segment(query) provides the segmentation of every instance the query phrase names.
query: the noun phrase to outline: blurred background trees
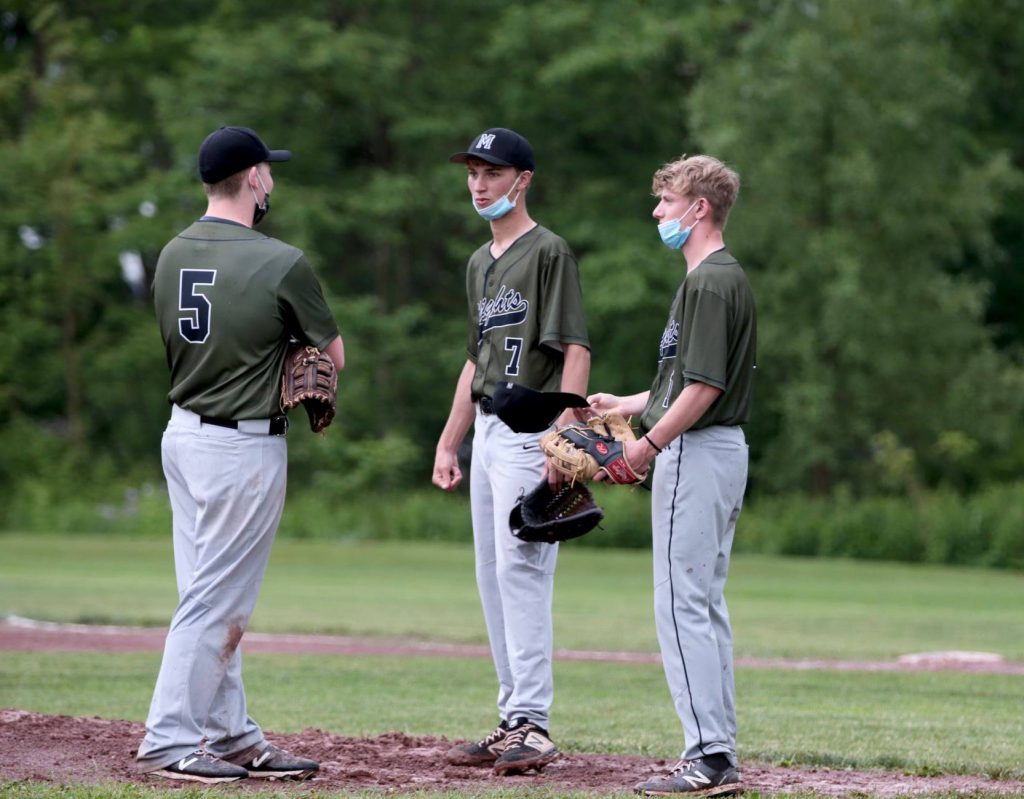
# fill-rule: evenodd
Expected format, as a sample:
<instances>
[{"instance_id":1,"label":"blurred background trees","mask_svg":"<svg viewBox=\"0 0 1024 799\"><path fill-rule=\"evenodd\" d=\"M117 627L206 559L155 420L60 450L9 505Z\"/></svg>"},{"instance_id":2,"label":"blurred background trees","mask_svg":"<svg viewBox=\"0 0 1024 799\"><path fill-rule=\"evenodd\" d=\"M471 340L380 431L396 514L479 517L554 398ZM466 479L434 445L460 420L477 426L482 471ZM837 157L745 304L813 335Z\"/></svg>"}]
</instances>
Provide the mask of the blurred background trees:
<instances>
[{"instance_id":1,"label":"blurred background trees","mask_svg":"<svg viewBox=\"0 0 1024 799\"><path fill-rule=\"evenodd\" d=\"M278 170L273 211L261 229L305 249L324 283L347 344L349 363L341 381L341 424L323 440L299 432L291 441L293 483L339 494L425 485L464 353L464 265L489 232L471 210L461 170L446 160L487 126L512 126L532 140L538 158L530 212L568 240L579 256L594 350L592 389L631 393L650 385L660 330L682 271L680 259L659 244L651 217L650 175L681 153L711 152L738 169L744 184L726 236L754 283L760 314L759 379L751 439L753 497L796 492L822 497L906 494L940 488L965 493L1018 478L1024 466L1021 428L1024 228L1024 3L1014 0L698 0L684 6L670 0L526 0L515 4L414 0L314 0L293 6L265 0L38 2L11 3L0 15L0 423L0 495L58 502L72 492L160 479L158 442L166 417L166 367L149 300L149 281L161 246L205 208L194 157L203 136L221 124L247 124L296 157Z\"/></svg>"}]
</instances>

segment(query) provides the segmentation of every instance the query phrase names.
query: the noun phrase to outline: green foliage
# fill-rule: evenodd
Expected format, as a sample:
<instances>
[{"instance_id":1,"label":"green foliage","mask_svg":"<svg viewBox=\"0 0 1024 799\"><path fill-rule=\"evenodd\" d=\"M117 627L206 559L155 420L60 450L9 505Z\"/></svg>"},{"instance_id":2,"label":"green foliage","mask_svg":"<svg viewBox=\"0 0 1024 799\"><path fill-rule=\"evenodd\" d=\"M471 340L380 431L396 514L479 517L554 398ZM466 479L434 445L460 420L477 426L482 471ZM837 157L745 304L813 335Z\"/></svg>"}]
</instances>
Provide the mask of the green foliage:
<instances>
[{"instance_id":1,"label":"green foliage","mask_svg":"<svg viewBox=\"0 0 1024 799\"><path fill-rule=\"evenodd\" d=\"M916 491L910 496L857 497L844 489L827 498L793 494L764 496L747 502L740 518L735 546L737 552L810 557L841 557L921 563L970 565L1015 570L1024 570L1024 483L991 484L968 496L948 490ZM309 470L300 483L293 471L279 537L328 541L423 541L466 542L472 540L468 491L462 488L450 495L432 488L396 490L401 473L395 474L393 465L411 454L409 441L393 434L371 443L344 442L335 436L323 440L304 432L311 456L298 458ZM136 481L123 484L110 460L99 459L90 465L99 484L68 496L64 487L77 479L73 471L49 471L47 479L18 478L19 491L7 501L0 516L0 529L56 533L95 533L166 538L172 525L166 491L158 474L140 472ZM594 486L595 497L606 513L599 529L564 546L576 549L650 548L650 496L640 489ZM29 425L11 426L12 441L39 436ZM24 459L14 462L27 473L47 468L44 463ZM41 452L35 443L19 450L30 457ZM49 440L53 455L59 454L59 440Z\"/></svg>"},{"instance_id":2,"label":"green foliage","mask_svg":"<svg viewBox=\"0 0 1024 799\"><path fill-rule=\"evenodd\" d=\"M650 175L682 152L709 151L737 166L745 184L727 238L752 277L761 315L760 378L750 432L754 499L781 492L891 496L936 488L967 493L1019 477L1024 464L1020 314L1024 146L1019 62L1024 51L1024 15L997 1L819 3L699 0L682 15L673 0L635 0L599 5L583 0L528 0L496 9L481 29L478 4L457 0L439 6L374 0L305 3L301 10L264 0L185 4L104 0L97 4L15 3L0 22L0 331L6 344L0 356L0 497L7 520L26 524L50 502L69 503L62 529L86 521L85 505L157 473L168 376L145 285L127 286L118 261L135 252L149 277L163 243L205 207L194 170L197 144L217 124L246 123L297 155L280 173L266 231L305 248L326 288L348 348L339 422L323 440L292 436L292 484L315 487L334 514L356 493L404 490L425 481L465 352L464 263L488 232L468 207L462 172L445 158L486 126L509 125L530 136L539 166L529 201L533 216L566 237L579 256L594 354L592 389L633 393L650 384L665 313L681 274L678 257L659 246L651 218ZM608 501L628 524L609 529L605 541L640 541L643 512L618 494ZM321 526L310 519L295 526L309 536ZM352 511L354 529L373 527Z\"/></svg>"},{"instance_id":3,"label":"green foliage","mask_svg":"<svg viewBox=\"0 0 1024 799\"><path fill-rule=\"evenodd\" d=\"M770 20L755 28L740 44L740 57L694 89L690 104L703 143L737 165L746 185L730 232L742 262L750 267L760 311L758 413L764 422L751 426L760 456L755 473L767 489L798 487L825 493L846 482L859 491L879 487L870 442L879 430L891 430L915 458L917 475L939 482L959 475L940 443L958 434L991 457L1009 444L1004 424L1020 414L1019 370L997 357L983 324L986 288L943 271L970 253L992 253L991 223L1007 190L1021 179L1004 150L984 148L973 126L970 80L956 67L940 34L943 17L932 5L872 0L858 4L781 2Z\"/></svg>"},{"instance_id":4,"label":"green foliage","mask_svg":"<svg viewBox=\"0 0 1024 799\"><path fill-rule=\"evenodd\" d=\"M763 498L742 514L736 545L738 551L791 555L841 557L986 566L1013 569L1024 569L1024 484L992 485L966 498L948 490L919 495L915 498L885 497L855 499L847 492L839 492L830 499L793 496Z\"/></svg>"}]
</instances>

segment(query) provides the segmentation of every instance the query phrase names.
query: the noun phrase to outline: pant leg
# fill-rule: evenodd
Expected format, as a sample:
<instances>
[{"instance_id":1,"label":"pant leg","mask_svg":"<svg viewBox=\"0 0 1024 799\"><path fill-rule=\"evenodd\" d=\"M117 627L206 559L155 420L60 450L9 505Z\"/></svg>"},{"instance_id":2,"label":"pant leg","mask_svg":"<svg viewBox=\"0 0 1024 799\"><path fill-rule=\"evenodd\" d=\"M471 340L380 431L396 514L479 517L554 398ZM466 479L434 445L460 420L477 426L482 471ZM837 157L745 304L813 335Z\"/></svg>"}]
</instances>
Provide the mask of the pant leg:
<instances>
[{"instance_id":1,"label":"pant leg","mask_svg":"<svg viewBox=\"0 0 1024 799\"><path fill-rule=\"evenodd\" d=\"M228 663L226 671L212 702L206 725L207 741L206 747L214 756L223 757L236 753L260 743L264 738L262 730L256 721L249 716L242 675L242 648L239 644Z\"/></svg>"},{"instance_id":2,"label":"pant leg","mask_svg":"<svg viewBox=\"0 0 1024 799\"><path fill-rule=\"evenodd\" d=\"M724 594L733 536L746 481L747 450L740 428L717 427L685 434L671 444L657 460L652 497L655 619L667 682L683 728L686 747L681 756L689 760L720 752L735 758L735 703L733 681L732 636Z\"/></svg>"},{"instance_id":3,"label":"pant leg","mask_svg":"<svg viewBox=\"0 0 1024 799\"><path fill-rule=\"evenodd\" d=\"M733 639L728 609L724 594L736 524L741 510L742 499L730 516L720 548L710 600L710 617L719 651L719 659L721 666L723 707L726 720L726 732L731 751L735 754L737 731L735 686L733 656Z\"/></svg>"},{"instance_id":4,"label":"pant leg","mask_svg":"<svg viewBox=\"0 0 1024 799\"><path fill-rule=\"evenodd\" d=\"M512 535L508 524L511 510L520 497L534 489L542 479L544 456L537 443L538 434L518 434L496 419L487 440L490 457L490 478L494 516L493 523L498 584L504 610L506 647L513 679L513 690L506 707L509 719L525 718L547 729L553 696L553 624L552 613L554 578L558 552L558 544L524 542Z\"/></svg>"},{"instance_id":5,"label":"pant leg","mask_svg":"<svg viewBox=\"0 0 1024 799\"><path fill-rule=\"evenodd\" d=\"M254 606L263 581L272 546L283 511L286 494L287 472L287 450L285 437L255 437L255 443L262 455L258 475L247 475L247 480L256 477L263 480L263 502L253 506L252 512L245 517L244 524L253 534L253 544L249 558L251 571L247 579ZM260 727L249 715L242 676L242 647L239 643L228 662L224 677L212 702L207 722L207 747L212 754L223 756L239 752L263 741L264 736ZM248 626L251 608L243 626Z\"/></svg>"},{"instance_id":6,"label":"pant leg","mask_svg":"<svg viewBox=\"0 0 1024 799\"><path fill-rule=\"evenodd\" d=\"M477 585L499 686L497 705L501 719L507 719L507 708L514 684L505 635L505 620L501 592L499 586L495 545L494 504L489 472L490 456L486 443L490 426L478 409L475 426L470 475L470 495Z\"/></svg>"},{"instance_id":7,"label":"pant leg","mask_svg":"<svg viewBox=\"0 0 1024 799\"><path fill-rule=\"evenodd\" d=\"M557 545L522 542L510 534L508 518L517 499L540 483L544 457L537 444L538 435L516 434L494 416L478 413L475 427L471 487L478 583L499 683L499 712L503 719L526 718L547 728L553 693L552 654L553 647L552 620L553 577L557 558Z\"/></svg>"},{"instance_id":8,"label":"pant leg","mask_svg":"<svg viewBox=\"0 0 1024 799\"><path fill-rule=\"evenodd\" d=\"M262 741L262 732L246 713L237 648L256 601L283 506L287 456L284 438L246 435L222 428L191 424L191 417L182 417L168 426L162 449L175 519L175 550L180 600L167 636L163 658L138 759L143 769L157 769L187 755L209 737L211 750L228 743L233 751Z\"/></svg>"}]
</instances>

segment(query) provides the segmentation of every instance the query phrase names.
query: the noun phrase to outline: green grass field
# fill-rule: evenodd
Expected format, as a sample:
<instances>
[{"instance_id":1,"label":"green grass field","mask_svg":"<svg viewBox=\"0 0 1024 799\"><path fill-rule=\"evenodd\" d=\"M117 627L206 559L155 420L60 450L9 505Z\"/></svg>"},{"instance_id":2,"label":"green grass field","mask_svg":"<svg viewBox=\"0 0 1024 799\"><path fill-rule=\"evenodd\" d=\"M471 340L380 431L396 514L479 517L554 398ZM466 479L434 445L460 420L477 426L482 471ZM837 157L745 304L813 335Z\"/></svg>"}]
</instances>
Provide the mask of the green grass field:
<instances>
[{"instance_id":1,"label":"green grass field","mask_svg":"<svg viewBox=\"0 0 1024 799\"><path fill-rule=\"evenodd\" d=\"M888 658L911 652L960 649L995 651L1010 660L1024 660L1024 615L1020 612L1024 575L1011 572L853 561L735 556L727 592L739 656L855 659ZM475 586L471 548L448 544L299 542L277 541L251 630L415 637L456 642L485 642L485 633ZM170 540L24 535L0 535L0 613L50 620L166 626L176 601ZM650 553L574 548L569 544L560 553L555 596L556 647L654 652L657 648L652 618Z\"/></svg>"},{"instance_id":2,"label":"green grass field","mask_svg":"<svg viewBox=\"0 0 1024 799\"><path fill-rule=\"evenodd\" d=\"M1024 779L1024 730L1021 677L943 672L910 674L738 669L740 756L760 762L896 768L916 773L974 773ZM864 659L941 649L981 649L1024 661L1024 614L1019 613L1024 578L1014 573L854 562L747 557L736 557L728 591L739 656ZM324 632L483 642L484 636L469 547L419 544L343 544L279 541L251 629L265 631ZM268 729L284 732L315 726L349 736L393 731L461 737L485 730L493 723L494 681L491 663L472 659L258 655L246 655L246 680L253 712ZM4 535L0 537L0 613L52 620L165 625L176 601L169 543L150 540ZM682 740L659 666L557 661L553 732L566 750L676 756ZM655 651L651 617L649 553L574 549L564 546L556 582L556 645L562 648ZM0 707L143 720L159 661L157 653L121 655L5 652L0 660ZM22 787L14 797L56 796Z\"/></svg>"}]
</instances>

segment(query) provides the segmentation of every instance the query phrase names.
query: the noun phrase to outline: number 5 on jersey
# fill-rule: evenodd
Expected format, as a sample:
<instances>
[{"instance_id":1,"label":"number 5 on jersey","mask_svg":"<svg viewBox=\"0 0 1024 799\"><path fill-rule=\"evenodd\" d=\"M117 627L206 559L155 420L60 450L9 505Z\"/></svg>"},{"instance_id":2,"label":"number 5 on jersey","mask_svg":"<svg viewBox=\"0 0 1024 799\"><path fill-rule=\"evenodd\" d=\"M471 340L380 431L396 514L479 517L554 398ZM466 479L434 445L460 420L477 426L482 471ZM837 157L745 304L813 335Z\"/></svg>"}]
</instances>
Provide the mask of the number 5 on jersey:
<instances>
[{"instance_id":1,"label":"number 5 on jersey","mask_svg":"<svg viewBox=\"0 0 1024 799\"><path fill-rule=\"evenodd\" d=\"M207 297L196 287L203 286L211 286L215 285L216 270L190 269L181 269L180 276L179 309L187 314L179 318L179 332L186 341L195 344L204 343L209 336L211 324L212 307Z\"/></svg>"}]
</instances>

